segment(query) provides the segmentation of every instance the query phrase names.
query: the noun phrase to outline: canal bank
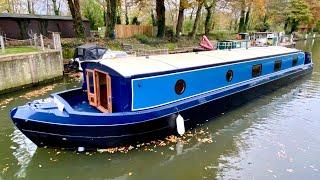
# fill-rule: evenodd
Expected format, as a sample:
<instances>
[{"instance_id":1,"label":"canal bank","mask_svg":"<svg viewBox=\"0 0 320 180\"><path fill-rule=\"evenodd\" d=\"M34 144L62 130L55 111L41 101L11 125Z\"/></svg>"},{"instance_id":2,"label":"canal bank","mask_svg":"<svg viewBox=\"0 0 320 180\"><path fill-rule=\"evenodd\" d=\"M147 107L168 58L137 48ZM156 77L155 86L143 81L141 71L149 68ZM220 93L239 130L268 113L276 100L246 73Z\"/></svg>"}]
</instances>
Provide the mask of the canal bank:
<instances>
[{"instance_id":1,"label":"canal bank","mask_svg":"<svg viewBox=\"0 0 320 180\"><path fill-rule=\"evenodd\" d=\"M51 50L46 50L37 52L23 53L15 55L6 55L0 56L0 94L11 92L23 88L32 86L40 83L44 83L49 82L62 77L63 73L63 59L61 56L61 52L57 50Z\"/></svg>"}]
</instances>

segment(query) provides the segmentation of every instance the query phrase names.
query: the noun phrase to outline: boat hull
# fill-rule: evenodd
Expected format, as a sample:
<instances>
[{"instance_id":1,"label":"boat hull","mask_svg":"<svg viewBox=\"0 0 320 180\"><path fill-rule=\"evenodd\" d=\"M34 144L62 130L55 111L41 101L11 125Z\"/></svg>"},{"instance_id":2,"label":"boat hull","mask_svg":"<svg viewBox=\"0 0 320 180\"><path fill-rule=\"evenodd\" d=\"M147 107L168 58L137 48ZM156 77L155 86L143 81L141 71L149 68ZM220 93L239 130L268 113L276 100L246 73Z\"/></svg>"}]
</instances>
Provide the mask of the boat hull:
<instances>
[{"instance_id":1,"label":"boat hull","mask_svg":"<svg viewBox=\"0 0 320 180\"><path fill-rule=\"evenodd\" d=\"M306 68L302 68L284 75L279 76L273 80L267 79L253 86L242 87L231 91L225 91L207 101L198 99L198 102L203 101L203 103L199 103L184 109L180 111L166 110L162 110L169 112L161 115L157 112L152 112L153 118L142 113L140 117L146 120L129 123L117 124L73 124L70 120L70 123L51 123L50 118L55 118L55 116L48 116L47 121L43 121L36 120L36 116L32 114L31 109L27 106L16 108L11 111L11 118L18 129L31 140L40 147L46 146L68 148L74 149L79 147L92 148L103 148L141 143L160 138L173 134L177 134L176 122L176 118L179 114L184 118L186 130L192 128L226 112L264 94L277 90L278 88L312 72L312 64ZM68 118L79 119L79 123L84 118L88 118L88 121L101 118L101 116L90 116L85 117L81 116L73 116L69 115L63 118L68 121ZM30 112L27 118L22 118L17 115L17 111ZM139 112L138 115L133 117L123 115L123 118L139 118Z\"/></svg>"}]
</instances>

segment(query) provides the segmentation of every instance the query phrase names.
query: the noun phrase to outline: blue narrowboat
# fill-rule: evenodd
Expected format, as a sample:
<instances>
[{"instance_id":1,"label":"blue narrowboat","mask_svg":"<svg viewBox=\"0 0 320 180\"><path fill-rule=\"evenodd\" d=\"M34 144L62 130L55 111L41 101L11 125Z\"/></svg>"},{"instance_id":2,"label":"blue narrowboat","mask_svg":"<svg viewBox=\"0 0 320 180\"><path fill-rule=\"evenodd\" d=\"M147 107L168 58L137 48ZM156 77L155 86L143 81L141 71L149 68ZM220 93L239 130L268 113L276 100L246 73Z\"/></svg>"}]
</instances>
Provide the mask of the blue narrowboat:
<instances>
[{"instance_id":1,"label":"blue narrowboat","mask_svg":"<svg viewBox=\"0 0 320 180\"><path fill-rule=\"evenodd\" d=\"M40 147L44 146L70 148L102 148L111 147L150 140L172 134L183 134L186 129L192 128L230 109L246 102L264 93L275 90L283 85L312 72L313 66L310 53L283 47L252 47L254 48L211 51L140 57L117 58L92 62L82 63L84 78L83 87L53 94L48 99L36 100L11 110L10 115L16 127L31 140Z\"/></svg>"}]
</instances>

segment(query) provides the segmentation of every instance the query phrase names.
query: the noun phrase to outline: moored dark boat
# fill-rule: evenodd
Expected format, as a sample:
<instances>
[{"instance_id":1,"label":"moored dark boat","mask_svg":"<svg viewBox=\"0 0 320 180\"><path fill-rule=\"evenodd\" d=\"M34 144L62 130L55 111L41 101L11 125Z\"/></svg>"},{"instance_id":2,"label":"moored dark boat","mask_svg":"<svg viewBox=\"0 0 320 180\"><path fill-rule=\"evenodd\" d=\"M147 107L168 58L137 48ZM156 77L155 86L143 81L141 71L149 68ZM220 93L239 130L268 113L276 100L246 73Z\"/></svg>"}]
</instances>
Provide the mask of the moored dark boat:
<instances>
[{"instance_id":1,"label":"moored dark boat","mask_svg":"<svg viewBox=\"0 0 320 180\"><path fill-rule=\"evenodd\" d=\"M82 88L75 89L54 94L48 99L34 101L11 110L11 116L14 123L26 136L39 146L47 146L71 148L83 147L88 148L103 148L144 141L174 133L181 132L209 119L233 107L243 103L267 91L273 90L310 72L313 66L310 54L298 50L281 47L258 47L260 48L236 49L228 51L208 51L204 52L144 57L129 57L121 59L110 59L106 61L83 63L84 75L84 82Z\"/></svg>"}]
</instances>

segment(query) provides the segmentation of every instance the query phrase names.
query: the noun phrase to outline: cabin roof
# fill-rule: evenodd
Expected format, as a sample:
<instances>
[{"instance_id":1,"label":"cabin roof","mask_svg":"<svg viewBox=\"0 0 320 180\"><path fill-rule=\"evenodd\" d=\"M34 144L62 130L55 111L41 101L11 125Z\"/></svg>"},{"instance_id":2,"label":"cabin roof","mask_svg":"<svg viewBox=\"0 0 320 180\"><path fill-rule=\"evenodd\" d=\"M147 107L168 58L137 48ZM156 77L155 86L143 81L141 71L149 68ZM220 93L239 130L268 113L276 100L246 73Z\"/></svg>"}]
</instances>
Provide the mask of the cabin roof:
<instances>
[{"instance_id":1,"label":"cabin roof","mask_svg":"<svg viewBox=\"0 0 320 180\"><path fill-rule=\"evenodd\" d=\"M104 65L116 71L120 74L125 77L129 77L139 75L154 73L159 73L163 72L197 67L226 63L230 63L248 59L254 59L260 57L266 57L297 52L300 50L276 46L271 46L269 47L254 47L247 49L218 50L214 51L206 51L195 53L187 53L164 55L158 55L146 57L130 57L122 58L108 59L100 61L100 64Z\"/></svg>"}]
</instances>

